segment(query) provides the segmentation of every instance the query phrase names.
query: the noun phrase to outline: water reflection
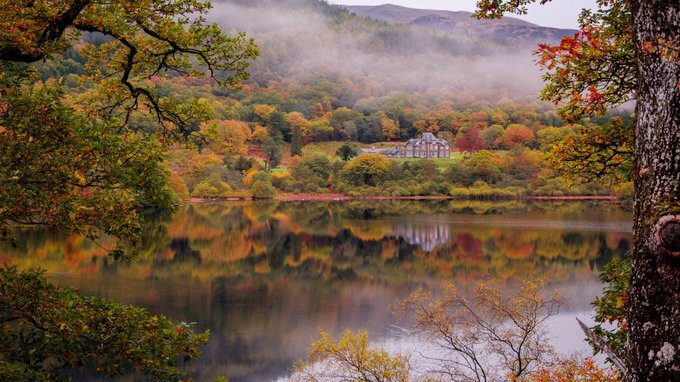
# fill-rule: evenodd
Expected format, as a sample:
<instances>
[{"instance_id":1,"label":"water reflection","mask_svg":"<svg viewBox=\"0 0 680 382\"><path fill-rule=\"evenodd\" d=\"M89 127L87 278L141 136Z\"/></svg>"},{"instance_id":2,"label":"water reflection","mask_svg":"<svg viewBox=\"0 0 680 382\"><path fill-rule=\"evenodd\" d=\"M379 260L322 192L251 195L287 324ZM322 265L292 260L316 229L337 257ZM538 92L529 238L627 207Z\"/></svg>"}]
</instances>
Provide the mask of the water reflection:
<instances>
[{"instance_id":1,"label":"water reflection","mask_svg":"<svg viewBox=\"0 0 680 382\"><path fill-rule=\"evenodd\" d=\"M446 224L419 224L415 221L411 221L406 223L399 223L391 230L393 236L403 239L410 244L421 248L427 252L431 252L436 248L447 243L451 240L451 227Z\"/></svg>"},{"instance_id":2,"label":"water reflection","mask_svg":"<svg viewBox=\"0 0 680 382\"><path fill-rule=\"evenodd\" d=\"M26 232L19 240L19 248L2 248L0 261L25 267L38 266L46 268L55 282L75 286L87 293L145 306L178 320L198 323L200 329L210 329L214 335L202 359L188 367L196 380L208 380L215 375L227 375L230 381L266 381L285 375L294 360L302 355L320 328L338 334L344 327L368 329L375 339L393 339L391 306L419 286L437 288L452 281L470 284L493 275L509 281L538 275L548 280L551 288L560 288L571 302L568 314L588 315L590 301L601 289L596 276L606 262L630 248L630 214L617 205L575 202L553 203L518 203L377 201L330 203L258 203L242 202L186 205L173 217L156 217L146 228L140 258L130 265L111 262L98 247L78 236L63 237L44 231Z\"/></svg>"}]
</instances>

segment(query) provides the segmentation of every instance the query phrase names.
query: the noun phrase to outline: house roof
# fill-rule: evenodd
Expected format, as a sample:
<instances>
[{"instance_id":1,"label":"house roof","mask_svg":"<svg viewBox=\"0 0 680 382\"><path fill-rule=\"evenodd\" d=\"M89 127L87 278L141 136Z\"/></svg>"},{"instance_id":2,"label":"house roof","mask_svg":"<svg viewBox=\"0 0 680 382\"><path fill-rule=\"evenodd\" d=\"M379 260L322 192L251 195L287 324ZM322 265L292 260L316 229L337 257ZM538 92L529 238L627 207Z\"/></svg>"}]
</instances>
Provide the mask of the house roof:
<instances>
[{"instance_id":1,"label":"house roof","mask_svg":"<svg viewBox=\"0 0 680 382\"><path fill-rule=\"evenodd\" d=\"M405 146L412 145L419 146L423 143L440 146L446 146L444 147L450 146L448 142L444 140L438 138L432 133L428 132L423 134L422 138L418 139L409 139L405 144Z\"/></svg>"},{"instance_id":2,"label":"house roof","mask_svg":"<svg viewBox=\"0 0 680 382\"><path fill-rule=\"evenodd\" d=\"M428 133L424 133L422 138L421 139L422 141L429 142L433 142L440 141L434 135L434 134L427 132Z\"/></svg>"}]
</instances>

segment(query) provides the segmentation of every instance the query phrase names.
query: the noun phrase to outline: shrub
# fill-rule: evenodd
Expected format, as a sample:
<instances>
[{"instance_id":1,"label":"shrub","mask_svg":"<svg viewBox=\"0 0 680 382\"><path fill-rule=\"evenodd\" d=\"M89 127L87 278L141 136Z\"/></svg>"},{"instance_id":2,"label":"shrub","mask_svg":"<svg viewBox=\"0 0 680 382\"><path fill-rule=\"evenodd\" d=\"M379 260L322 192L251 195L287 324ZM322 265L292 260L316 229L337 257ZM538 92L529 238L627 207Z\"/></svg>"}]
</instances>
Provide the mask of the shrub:
<instances>
[{"instance_id":1,"label":"shrub","mask_svg":"<svg viewBox=\"0 0 680 382\"><path fill-rule=\"evenodd\" d=\"M191 194L192 197L197 198L217 198L220 194L218 189L212 185L206 182L201 182L196 186Z\"/></svg>"},{"instance_id":2,"label":"shrub","mask_svg":"<svg viewBox=\"0 0 680 382\"><path fill-rule=\"evenodd\" d=\"M344 166L341 172L341 177L348 183L355 185L366 185L373 186L381 184L387 179L390 172L390 161L381 155L377 154L362 154Z\"/></svg>"},{"instance_id":3,"label":"shrub","mask_svg":"<svg viewBox=\"0 0 680 382\"><path fill-rule=\"evenodd\" d=\"M262 180L255 180L251 187L251 193L253 198L258 199L270 199L276 196L277 192L273 185L269 182Z\"/></svg>"},{"instance_id":4,"label":"shrub","mask_svg":"<svg viewBox=\"0 0 680 382\"><path fill-rule=\"evenodd\" d=\"M305 193L314 193L320 187L316 184L312 183L306 183L308 184L304 184L303 189Z\"/></svg>"},{"instance_id":5,"label":"shrub","mask_svg":"<svg viewBox=\"0 0 680 382\"><path fill-rule=\"evenodd\" d=\"M394 196L399 197L409 196L411 195L409 191L406 188L398 186L395 186L391 188L390 196Z\"/></svg>"},{"instance_id":6,"label":"shrub","mask_svg":"<svg viewBox=\"0 0 680 382\"><path fill-rule=\"evenodd\" d=\"M169 185L171 189L172 189L179 199L184 199L190 196L189 190L183 178L177 174L173 172L169 178Z\"/></svg>"}]
</instances>

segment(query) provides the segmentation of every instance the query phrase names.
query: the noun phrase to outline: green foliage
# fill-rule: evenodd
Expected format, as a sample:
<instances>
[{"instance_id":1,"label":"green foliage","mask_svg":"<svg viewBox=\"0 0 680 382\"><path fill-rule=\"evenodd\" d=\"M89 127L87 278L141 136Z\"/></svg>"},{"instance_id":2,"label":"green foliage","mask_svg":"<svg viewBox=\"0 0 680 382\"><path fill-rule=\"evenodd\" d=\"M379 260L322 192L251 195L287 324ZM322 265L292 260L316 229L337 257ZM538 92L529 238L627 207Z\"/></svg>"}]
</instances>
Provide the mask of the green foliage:
<instances>
[{"instance_id":1,"label":"green foliage","mask_svg":"<svg viewBox=\"0 0 680 382\"><path fill-rule=\"evenodd\" d=\"M575 128L580 128L582 125L574 125L564 128L552 127L547 127L536 132L538 146L541 151L547 152L552 150L555 145L564 139L569 135L573 134Z\"/></svg>"},{"instance_id":2,"label":"green foliage","mask_svg":"<svg viewBox=\"0 0 680 382\"><path fill-rule=\"evenodd\" d=\"M228 196L229 193L233 191L231 187L227 184L217 179L211 179L207 181L204 181L198 184L191 193L191 196L197 198L216 198Z\"/></svg>"},{"instance_id":3,"label":"green foliage","mask_svg":"<svg viewBox=\"0 0 680 382\"><path fill-rule=\"evenodd\" d=\"M266 141L264 146L265 164L265 171L269 171L280 163L282 158L282 154L280 144L276 142L273 138L269 137Z\"/></svg>"},{"instance_id":4,"label":"green foliage","mask_svg":"<svg viewBox=\"0 0 680 382\"><path fill-rule=\"evenodd\" d=\"M168 173L161 163L165 155L165 148L156 138L133 133L117 134L117 128L103 121L91 121L62 103L60 88L54 84L30 86L23 84L24 79L11 78L13 71L5 71L0 79L3 94L3 111L0 115L0 219L0 229L6 239L11 237L11 231L15 226L40 224L68 232L76 232L94 240L103 232L134 243L139 235L138 210L140 206L171 208L173 204L173 192L167 187Z\"/></svg>"},{"instance_id":5,"label":"green foliage","mask_svg":"<svg viewBox=\"0 0 680 382\"><path fill-rule=\"evenodd\" d=\"M56 3L46 0L35 1L30 3L1 0L0 39L0 60L16 62L36 62L54 55L60 55L75 44L87 61L86 67L95 83L94 92L85 96L89 103L113 115L121 115L126 123L132 112L141 109L150 111L167 131L174 132L171 128L176 128L187 138L192 131L197 131L201 112L197 104L159 95L158 90L148 79L154 77L159 78L174 73L195 78L208 76L221 85L235 85L248 78L247 68L258 52L253 40L246 38L243 33L230 38L215 24L207 24L203 17L211 7L210 3L197 0L143 0L132 3L122 0L99 2L83 0ZM105 37L97 44L78 44L83 32L96 32Z\"/></svg>"},{"instance_id":6,"label":"green foliage","mask_svg":"<svg viewBox=\"0 0 680 382\"><path fill-rule=\"evenodd\" d=\"M381 155L377 154L362 154L353 160L347 163L340 172L340 177L349 184L356 185L362 185L375 186L384 182L388 178L390 171L390 161Z\"/></svg>"},{"instance_id":7,"label":"green foliage","mask_svg":"<svg viewBox=\"0 0 680 382\"><path fill-rule=\"evenodd\" d=\"M632 123L627 124L618 118L614 118L612 122L590 127L578 126L575 132L567 136L553 147L550 158L552 166L569 178L583 180L589 182L597 182L613 184L623 182L632 179L633 163L634 127Z\"/></svg>"},{"instance_id":8,"label":"green foliage","mask_svg":"<svg viewBox=\"0 0 680 382\"><path fill-rule=\"evenodd\" d=\"M62 371L87 366L98 372L111 376L119 375L130 370L135 370L162 381L176 381L184 375L179 368L180 361L188 361L200 355L199 347L207 344L209 332L195 334L187 324L175 324L163 316L150 315L144 308L122 305L105 299L85 297L74 289L56 287L46 281L41 272L34 270L22 272L13 267L0 267L0 350L0 379L13 380L65 381L70 379Z\"/></svg>"},{"instance_id":9,"label":"green foliage","mask_svg":"<svg viewBox=\"0 0 680 382\"><path fill-rule=\"evenodd\" d=\"M626 317L630 307L629 294L632 267L631 256L627 256L622 259L611 261L600 275L600 279L604 285L603 297L598 297L593 303L596 313L594 319L597 324L592 329L594 334L598 337L621 359L625 359L628 330L628 321ZM595 354L599 353L598 347L594 345Z\"/></svg>"},{"instance_id":10,"label":"green foliage","mask_svg":"<svg viewBox=\"0 0 680 382\"><path fill-rule=\"evenodd\" d=\"M276 196L277 192L273 185L272 185L271 181L261 180L255 180L252 185L250 190L252 197L256 199L270 199Z\"/></svg>"},{"instance_id":11,"label":"green foliage","mask_svg":"<svg viewBox=\"0 0 680 382\"><path fill-rule=\"evenodd\" d=\"M302 134L299 126L293 126L291 134L291 149L290 147L291 156L302 156Z\"/></svg>"},{"instance_id":12,"label":"green foliage","mask_svg":"<svg viewBox=\"0 0 680 382\"><path fill-rule=\"evenodd\" d=\"M252 168L255 162L254 158L243 156L245 155L240 155L235 162L233 166L234 169L240 171L240 172L244 172Z\"/></svg>"},{"instance_id":13,"label":"green foliage","mask_svg":"<svg viewBox=\"0 0 680 382\"><path fill-rule=\"evenodd\" d=\"M355 157L357 152L356 148L351 145L347 143L346 143L341 146L341 147L337 149L336 154L339 157L344 161L347 161Z\"/></svg>"},{"instance_id":14,"label":"green foliage","mask_svg":"<svg viewBox=\"0 0 680 382\"><path fill-rule=\"evenodd\" d=\"M321 155L312 156L303 158L300 163L300 167L306 168L317 176L325 181L329 178L334 169L330 160L327 156Z\"/></svg>"},{"instance_id":15,"label":"green foliage","mask_svg":"<svg viewBox=\"0 0 680 382\"><path fill-rule=\"evenodd\" d=\"M504 129L501 125L492 125L487 128L481 131L480 135L485 144L488 149L493 149L497 148L496 141L503 135Z\"/></svg>"},{"instance_id":16,"label":"green foliage","mask_svg":"<svg viewBox=\"0 0 680 382\"><path fill-rule=\"evenodd\" d=\"M468 159L464 159L451 166L447 171L447 175L455 182L458 182L466 186L471 186L476 180L481 180L489 184L493 184L499 182L502 177L502 173L498 164L493 159L493 153L486 151L480 151L475 153Z\"/></svg>"}]
</instances>

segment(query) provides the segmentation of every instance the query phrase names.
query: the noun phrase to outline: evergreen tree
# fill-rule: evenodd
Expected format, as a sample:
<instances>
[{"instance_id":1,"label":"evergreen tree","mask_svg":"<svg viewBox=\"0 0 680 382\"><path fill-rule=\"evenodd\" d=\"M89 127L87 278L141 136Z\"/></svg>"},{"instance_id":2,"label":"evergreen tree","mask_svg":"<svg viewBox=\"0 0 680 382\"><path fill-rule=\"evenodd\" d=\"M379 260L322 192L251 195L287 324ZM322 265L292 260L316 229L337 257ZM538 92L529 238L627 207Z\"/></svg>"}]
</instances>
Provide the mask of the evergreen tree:
<instances>
[{"instance_id":1,"label":"evergreen tree","mask_svg":"<svg viewBox=\"0 0 680 382\"><path fill-rule=\"evenodd\" d=\"M281 161L282 157L280 146L273 138L269 137L266 142L264 147L265 155L265 171L269 171L274 168L278 166Z\"/></svg>"},{"instance_id":2,"label":"evergreen tree","mask_svg":"<svg viewBox=\"0 0 680 382\"><path fill-rule=\"evenodd\" d=\"M302 154L302 136L301 131L299 126L295 126L292 130L291 139L291 156L301 156Z\"/></svg>"}]
</instances>

